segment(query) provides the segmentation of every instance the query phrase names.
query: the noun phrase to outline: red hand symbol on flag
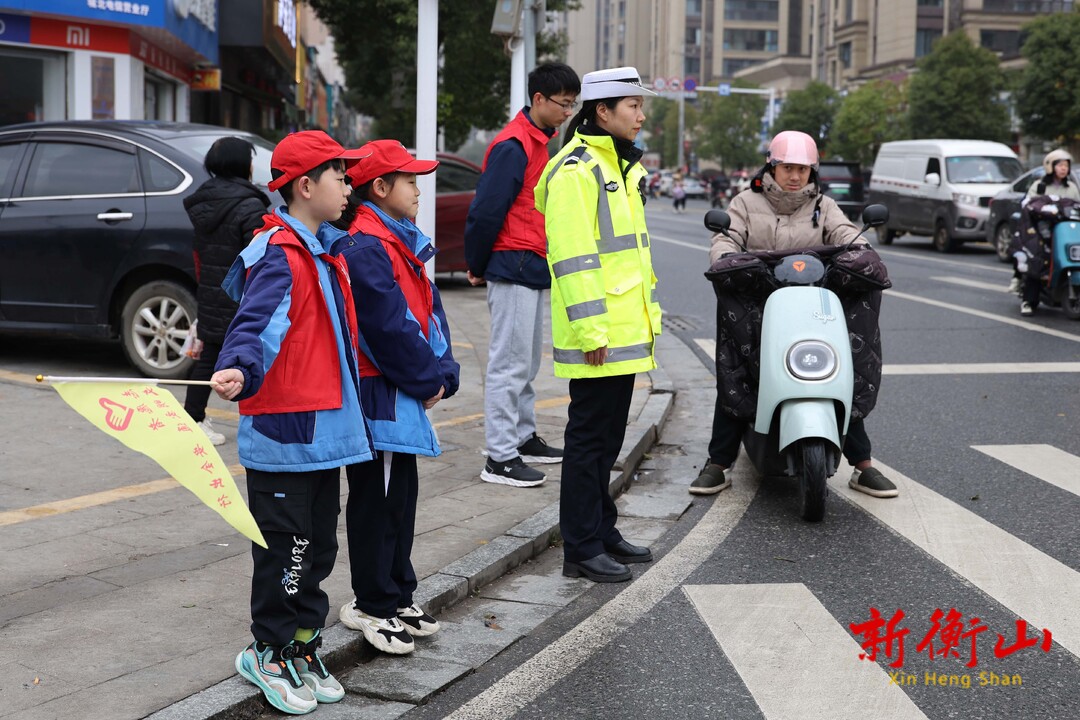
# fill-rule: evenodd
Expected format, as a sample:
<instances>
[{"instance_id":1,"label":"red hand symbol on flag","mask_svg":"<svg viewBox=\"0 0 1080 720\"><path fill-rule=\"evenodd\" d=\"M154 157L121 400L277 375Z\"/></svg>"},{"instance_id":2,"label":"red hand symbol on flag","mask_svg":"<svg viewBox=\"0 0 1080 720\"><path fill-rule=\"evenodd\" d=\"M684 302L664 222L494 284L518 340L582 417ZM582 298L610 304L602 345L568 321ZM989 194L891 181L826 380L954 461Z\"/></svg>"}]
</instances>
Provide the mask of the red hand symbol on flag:
<instances>
[{"instance_id":1,"label":"red hand symbol on flag","mask_svg":"<svg viewBox=\"0 0 1080 720\"><path fill-rule=\"evenodd\" d=\"M107 411L105 421L110 428L117 431L122 431L127 428L131 420L134 410L102 396L99 400L99 405Z\"/></svg>"}]
</instances>

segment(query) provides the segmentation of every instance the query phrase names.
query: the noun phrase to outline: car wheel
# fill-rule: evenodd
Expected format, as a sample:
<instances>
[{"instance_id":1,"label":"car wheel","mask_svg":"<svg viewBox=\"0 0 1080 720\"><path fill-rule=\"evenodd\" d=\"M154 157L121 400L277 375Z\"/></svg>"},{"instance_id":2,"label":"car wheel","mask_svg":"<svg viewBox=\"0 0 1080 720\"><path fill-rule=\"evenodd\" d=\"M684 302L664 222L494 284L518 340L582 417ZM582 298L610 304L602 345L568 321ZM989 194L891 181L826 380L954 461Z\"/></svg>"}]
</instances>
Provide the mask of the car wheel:
<instances>
[{"instance_id":1,"label":"car wheel","mask_svg":"<svg viewBox=\"0 0 1080 720\"><path fill-rule=\"evenodd\" d=\"M940 219L936 224L932 240L933 245L936 250L943 253L950 253L955 251L959 245L950 235L946 226Z\"/></svg>"},{"instance_id":2,"label":"car wheel","mask_svg":"<svg viewBox=\"0 0 1080 720\"><path fill-rule=\"evenodd\" d=\"M995 230L994 237L994 245L996 254L999 260L1004 263L1009 263L1012 259L1009 250L1012 240L1012 233L1007 222L1000 222Z\"/></svg>"},{"instance_id":3,"label":"car wheel","mask_svg":"<svg viewBox=\"0 0 1080 720\"><path fill-rule=\"evenodd\" d=\"M188 377L194 361L183 354L181 349L196 318L196 300L190 291L181 285L171 281L159 280L137 287L127 298L122 308L120 333L124 351L130 363L141 373L147 376L164 379L182 379Z\"/></svg>"}]
</instances>

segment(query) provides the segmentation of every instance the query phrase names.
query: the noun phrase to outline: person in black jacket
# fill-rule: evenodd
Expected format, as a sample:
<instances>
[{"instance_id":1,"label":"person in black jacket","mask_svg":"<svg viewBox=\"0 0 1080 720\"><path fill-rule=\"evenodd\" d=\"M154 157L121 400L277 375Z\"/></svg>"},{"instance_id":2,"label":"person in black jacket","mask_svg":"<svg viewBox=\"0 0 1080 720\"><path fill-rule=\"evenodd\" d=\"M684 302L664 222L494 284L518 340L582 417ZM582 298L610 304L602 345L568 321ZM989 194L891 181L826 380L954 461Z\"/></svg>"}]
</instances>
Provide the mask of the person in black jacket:
<instances>
[{"instance_id":1,"label":"person in black jacket","mask_svg":"<svg viewBox=\"0 0 1080 720\"><path fill-rule=\"evenodd\" d=\"M240 251L251 241L253 233L262 225L262 217L270 203L269 198L251 182L254 145L238 137L222 137L212 145L204 160L204 167L212 176L183 202L195 231L193 251L197 280L198 325L197 334L204 345L189 378L193 380L210 380L228 328L237 309L237 305L220 286ZM226 437L214 429L205 411L211 388L208 384L188 387L184 408L200 426L214 445L224 444Z\"/></svg>"}]
</instances>

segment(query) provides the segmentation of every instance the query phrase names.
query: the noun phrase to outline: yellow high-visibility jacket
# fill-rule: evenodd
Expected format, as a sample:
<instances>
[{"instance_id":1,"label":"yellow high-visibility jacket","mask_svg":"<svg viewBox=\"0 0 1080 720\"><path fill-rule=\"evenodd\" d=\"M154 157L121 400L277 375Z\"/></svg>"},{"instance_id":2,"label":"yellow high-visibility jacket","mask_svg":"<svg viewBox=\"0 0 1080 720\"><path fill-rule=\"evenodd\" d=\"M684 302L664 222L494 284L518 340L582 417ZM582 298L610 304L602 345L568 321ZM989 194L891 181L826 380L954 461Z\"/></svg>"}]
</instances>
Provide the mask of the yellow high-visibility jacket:
<instances>
[{"instance_id":1,"label":"yellow high-visibility jacket","mask_svg":"<svg viewBox=\"0 0 1080 720\"><path fill-rule=\"evenodd\" d=\"M661 332L661 310L655 296L656 283L639 184L648 172L638 163L629 165L617 155L612 136L579 133L548 163L535 190L536 208L545 215L549 267L552 275L551 308L555 375L567 378L588 378L630 374L655 369L654 336ZM604 366L586 365L585 352L607 346L608 356Z\"/></svg>"}]
</instances>

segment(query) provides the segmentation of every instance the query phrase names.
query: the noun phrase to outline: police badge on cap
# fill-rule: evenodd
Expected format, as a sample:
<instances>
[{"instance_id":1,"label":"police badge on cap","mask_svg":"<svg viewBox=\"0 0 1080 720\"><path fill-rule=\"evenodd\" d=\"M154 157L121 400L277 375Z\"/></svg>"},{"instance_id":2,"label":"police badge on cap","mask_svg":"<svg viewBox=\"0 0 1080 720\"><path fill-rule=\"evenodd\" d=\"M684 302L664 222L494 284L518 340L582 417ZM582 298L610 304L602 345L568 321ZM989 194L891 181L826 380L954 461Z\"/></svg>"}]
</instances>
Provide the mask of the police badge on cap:
<instances>
[{"instance_id":1,"label":"police badge on cap","mask_svg":"<svg viewBox=\"0 0 1080 720\"><path fill-rule=\"evenodd\" d=\"M601 70L588 73L582 78L580 100L583 101L634 96L655 95L653 91L643 87L638 71L633 67L628 66L624 67Z\"/></svg>"}]
</instances>

